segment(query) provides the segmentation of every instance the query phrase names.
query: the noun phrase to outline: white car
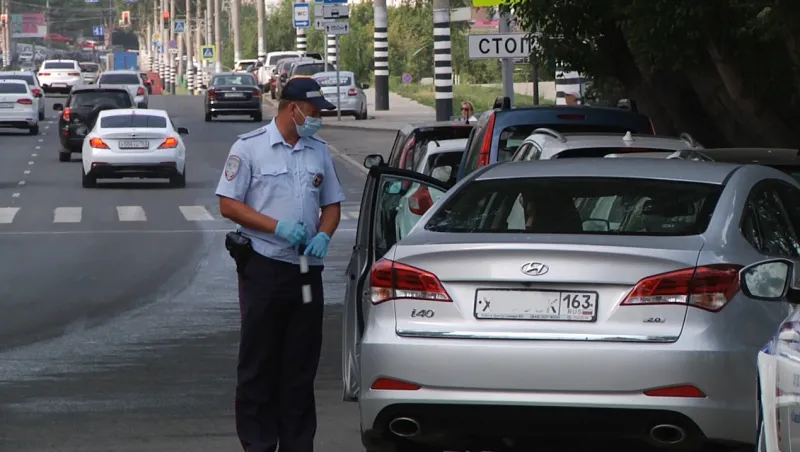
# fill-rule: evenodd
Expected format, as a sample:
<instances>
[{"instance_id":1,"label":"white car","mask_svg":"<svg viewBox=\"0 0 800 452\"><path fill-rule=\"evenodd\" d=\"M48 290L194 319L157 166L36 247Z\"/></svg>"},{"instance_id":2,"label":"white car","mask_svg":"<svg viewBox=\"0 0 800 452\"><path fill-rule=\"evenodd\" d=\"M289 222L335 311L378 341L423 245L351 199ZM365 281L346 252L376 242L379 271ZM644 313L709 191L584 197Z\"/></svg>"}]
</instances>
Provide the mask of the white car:
<instances>
[{"instance_id":1,"label":"white car","mask_svg":"<svg viewBox=\"0 0 800 452\"><path fill-rule=\"evenodd\" d=\"M190 132L184 127L175 127L167 112L163 110L118 109L101 111L93 128L84 139L82 147L82 187L87 188L96 187L98 179L145 178L164 178L169 179L171 186L181 188L186 186L186 149L182 137Z\"/></svg>"},{"instance_id":2,"label":"white car","mask_svg":"<svg viewBox=\"0 0 800 452\"><path fill-rule=\"evenodd\" d=\"M34 72L29 72L23 71L21 72L0 72L0 79L22 80L27 83L32 92L38 113L38 117L40 121L45 119L45 108L46 98L42 87L39 82L39 81Z\"/></svg>"},{"instance_id":3,"label":"white car","mask_svg":"<svg viewBox=\"0 0 800 452\"><path fill-rule=\"evenodd\" d=\"M147 108L149 101L147 89L142 79L139 71L121 70L102 72L97 81L97 85L102 86L114 85L119 86L124 86L131 94L134 98L136 105L140 108Z\"/></svg>"},{"instance_id":4,"label":"white car","mask_svg":"<svg viewBox=\"0 0 800 452\"><path fill-rule=\"evenodd\" d=\"M58 92L64 94L68 94L73 87L79 87L83 85L83 79L81 75L81 70L78 62L74 60L45 60L42 64L37 75L42 86L45 92Z\"/></svg>"},{"instance_id":5,"label":"white car","mask_svg":"<svg viewBox=\"0 0 800 452\"><path fill-rule=\"evenodd\" d=\"M0 127L23 129L27 129L31 135L39 135L39 122L37 109L34 95L26 82L22 80L0 79Z\"/></svg>"}]
</instances>

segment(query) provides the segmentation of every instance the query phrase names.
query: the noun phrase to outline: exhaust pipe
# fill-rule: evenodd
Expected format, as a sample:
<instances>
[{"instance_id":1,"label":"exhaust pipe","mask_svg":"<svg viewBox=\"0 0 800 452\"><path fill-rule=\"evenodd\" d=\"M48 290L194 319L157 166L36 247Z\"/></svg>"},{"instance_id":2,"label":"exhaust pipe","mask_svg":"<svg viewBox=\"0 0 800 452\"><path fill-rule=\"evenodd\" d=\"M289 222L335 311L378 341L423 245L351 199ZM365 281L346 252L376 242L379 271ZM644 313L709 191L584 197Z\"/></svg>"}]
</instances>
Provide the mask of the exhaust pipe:
<instances>
[{"instance_id":1,"label":"exhaust pipe","mask_svg":"<svg viewBox=\"0 0 800 452\"><path fill-rule=\"evenodd\" d=\"M417 435L420 430L420 424L412 418L400 417L392 420L389 424L389 429L391 433L400 437L411 437Z\"/></svg>"},{"instance_id":2,"label":"exhaust pipe","mask_svg":"<svg viewBox=\"0 0 800 452\"><path fill-rule=\"evenodd\" d=\"M650 433L651 439L660 444L669 445L674 445L683 442L687 436L685 430L675 425L667 424L660 424L651 428Z\"/></svg>"}]
</instances>

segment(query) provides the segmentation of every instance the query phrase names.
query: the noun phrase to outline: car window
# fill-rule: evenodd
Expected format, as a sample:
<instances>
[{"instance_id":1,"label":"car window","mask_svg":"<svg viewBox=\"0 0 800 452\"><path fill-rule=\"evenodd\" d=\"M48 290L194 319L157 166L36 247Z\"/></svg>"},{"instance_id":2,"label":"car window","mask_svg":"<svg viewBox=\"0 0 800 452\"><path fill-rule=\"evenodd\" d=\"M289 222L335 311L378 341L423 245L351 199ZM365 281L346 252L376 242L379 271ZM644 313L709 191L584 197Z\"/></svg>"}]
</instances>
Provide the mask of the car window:
<instances>
[{"instance_id":1,"label":"car window","mask_svg":"<svg viewBox=\"0 0 800 452\"><path fill-rule=\"evenodd\" d=\"M29 86L35 86L35 80L32 75L22 74L0 74L0 79L11 80L21 80L26 81Z\"/></svg>"},{"instance_id":2,"label":"car window","mask_svg":"<svg viewBox=\"0 0 800 452\"><path fill-rule=\"evenodd\" d=\"M136 74L132 74L106 73L101 75L98 84L134 85L138 85L142 83L140 77Z\"/></svg>"},{"instance_id":3,"label":"car window","mask_svg":"<svg viewBox=\"0 0 800 452\"><path fill-rule=\"evenodd\" d=\"M751 192L747 208L752 211L755 218L749 218L744 214L745 223L756 221L758 230L760 246L759 251L769 255L794 258L800 257L800 242L791 221L789 212L782 201L776 183L770 182L756 185Z\"/></svg>"},{"instance_id":4,"label":"car window","mask_svg":"<svg viewBox=\"0 0 800 452\"><path fill-rule=\"evenodd\" d=\"M98 72L99 70L99 65L92 63L81 63L80 66L81 70L85 72Z\"/></svg>"},{"instance_id":5,"label":"car window","mask_svg":"<svg viewBox=\"0 0 800 452\"><path fill-rule=\"evenodd\" d=\"M530 142L521 145L517 151L514 155L512 160L515 161L522 161L529 160L525 157L530 149L531 149L532 145Z\"/></svg>"},{"instance_id":6,"label":"car window","mask_svg":"<svg viewBox=\"0 0 800 452\"><path fill-rule=\"evenodd\" d=\"M460 164L463 151L453 151L449 152L440 153L429 156L426 163L425 175L431 176L451 186L455 184L458 170Z\"/></svg>"},{"instance_id":7,"label":"car window","mask_svg":"<svg viewBox=\"0 0 800 452\"><path fill-rule=\"evenodd\" d=\"M743 236L756 250L761 251L763 250L763 243L761 238L762 236L758 225L757 216L754 206L752 202L747 202L744 209L740 229Z\"/></svg>"},{"instance_id":8,"label":"car window","mask_svg":"<svg viewBox=\"0 0 800 452\"><path fill-rule=\"evenodd\" d=\"M101 118L100 124L102 129L123 128L167 128L167 120L162 116L151 115L136 113L138 114L122 115L114 115Z\"/></svg>"},{"instance_id":9,"label":"car window","mask_svg":"<svg viewBox=\"0 0 800 452\"><path fill-rule=\"evenodd\" d=\"M401 151L405 142L407 135L402 132L403 131L398 131L393 145L390 154L389 158L388 165L392 167L397 167L399 163L401 155Z\"/></svg>"},{"instance_id":10,"label":"car window","mask_svg":"<svg viewBox=\"0 0 800 452\"><path fill-rule=\"evenodd\" d=\"M113 105L122 108L129 108L133 106L129 94L124 91L111 91L94 90L90 91L82 91L75 93L70 97L69 106L73 108L84 107L92 107L104 104Z\"/></svg>"},{"instance_id":11,"label":"car window","mask_svg":"<svg viewBox=\"0 0 800 452\"><path fill-rule=\"evenodd\" d=\"M0 94L25 94L28 92L27 88L25 84L17 83L4 83L0 82Z\"/></svg>"},{"instance_id":12,"label":"car window","mask_svg":"<svg viewBox=\"0 0 800 452\"><path fill-rule=\"evenodd\" d=\"M268 59L267 65L272 66L276 65L281 59L284 59L288 57L295 57L298 55L294 54L289 53L285 54L278 54L270 56L269 61Z\"/></svg>"},{"instance_id":13,"label":"car window","mask_svg":"<svg viewBox=\"0 0 800 452\"><path fill-rule=\"evenodd\" d=\"M44 69L75 69L75 63L71 62L45 62L44 65Z\"/></svg>"},{"instance_id":14,"label":"car window","mask_svg":"<svg viewBox=\"0 0 800 452\"><path fill-rule=\"evenodd\" d=\"M256 82L254 77L248 74L238 74L234 75L216 76L212 81L212 86L229 85L255 86Z\"/></svg>"},{"instance_id":15,"label":"car window","mask_svg":"<svg viewBox=\"0 0 800 452\"><path fill-rule=\"evenodd\" d=\"M433 231L498 233L515 232L558 234L598 234L664 236L684 236L701 234L706 230L722 190L722 185L667 180L588 177L554 177L550 178L527 178L479 181L466 185L443 205L431 218L426 228Z\"/></svg>"},{"instance_id":16,"label":"car window","mask_svg":"<svg viewBox=\"0 0 800 452\"><path fill-rule=\"evenodd\" d=\"M293 76L303 75L310 76L320 72L326 72L327 70L326 65L321 62L317 63L298 65L295 67L292 73Z\"/></svg>"}]
</instances>

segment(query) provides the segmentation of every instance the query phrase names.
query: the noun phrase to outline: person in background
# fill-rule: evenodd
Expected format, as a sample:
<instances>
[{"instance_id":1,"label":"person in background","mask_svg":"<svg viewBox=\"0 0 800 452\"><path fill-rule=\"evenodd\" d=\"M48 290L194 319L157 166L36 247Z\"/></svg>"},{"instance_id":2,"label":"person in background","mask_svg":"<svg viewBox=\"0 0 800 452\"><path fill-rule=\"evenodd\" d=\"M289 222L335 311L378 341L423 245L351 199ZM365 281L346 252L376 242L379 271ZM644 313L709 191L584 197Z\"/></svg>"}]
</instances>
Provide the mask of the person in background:
<instances>
[{"instance_id":1,"label":"person in background","mask_svg":"<svg viewBox=\"0 0 800 452\"><path fill-rule=\"evenodd\" d=\"M466 123L472 122L476 122L477 120L474 115L474 105L470 101L466 101L461 103L461 116L462 120Z\"/></svg>"},{"instance_id":2,"label":"person in background","mask_svg":"<svg viewBox=\"0 0 800 452\"><path fill-rule=\"evenodd\" d=\"M580 104L580 95L576 92L568 92L565 96L566 105L573 106L581 105Z\"/></svg>"}]
</instances>

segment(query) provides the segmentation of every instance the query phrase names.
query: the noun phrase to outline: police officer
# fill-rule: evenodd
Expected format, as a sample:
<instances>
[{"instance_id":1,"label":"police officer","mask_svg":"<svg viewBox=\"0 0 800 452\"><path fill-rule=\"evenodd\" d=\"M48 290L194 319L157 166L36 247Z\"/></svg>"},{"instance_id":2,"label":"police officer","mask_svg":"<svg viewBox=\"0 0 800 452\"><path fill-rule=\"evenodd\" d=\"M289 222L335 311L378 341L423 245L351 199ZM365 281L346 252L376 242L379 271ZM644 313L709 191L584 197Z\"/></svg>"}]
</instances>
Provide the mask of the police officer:
<instances>
[{"instance_id":1,"label":"police officer","mask_svg":"<svg viewBox=\"0 0 800 452\"><path fill-rule=\"evenodd\" d=\"M266 126L244 135L232 146L216 192L222 215L240 225L240 234L252 247L243 266L237 257L240 306L242 316L235 405L237 433L245 452L274 452L279 443L281 452L312 452L316 426L314 383L321 349L323 309L322 265L331 239L340 221L340 203L345 199L326 142L314 136L321 126L320 110L336 108L323 97L320 86L313 79L299 78L288 82L283 89L276 118ZM304 276L299 265L301 251L307 257L310 270ZM311 285L311 302L303 303L302 284Z\"/></svg>"}]
</instances>

